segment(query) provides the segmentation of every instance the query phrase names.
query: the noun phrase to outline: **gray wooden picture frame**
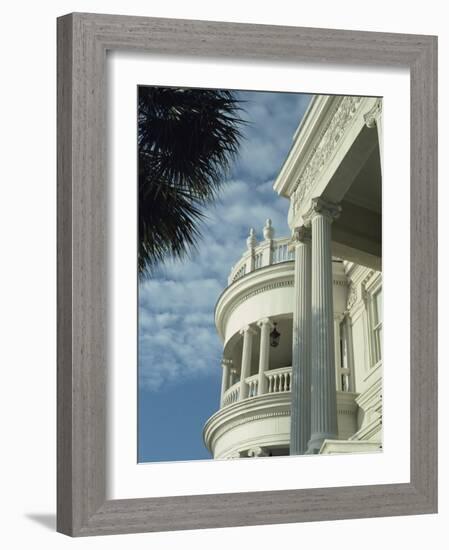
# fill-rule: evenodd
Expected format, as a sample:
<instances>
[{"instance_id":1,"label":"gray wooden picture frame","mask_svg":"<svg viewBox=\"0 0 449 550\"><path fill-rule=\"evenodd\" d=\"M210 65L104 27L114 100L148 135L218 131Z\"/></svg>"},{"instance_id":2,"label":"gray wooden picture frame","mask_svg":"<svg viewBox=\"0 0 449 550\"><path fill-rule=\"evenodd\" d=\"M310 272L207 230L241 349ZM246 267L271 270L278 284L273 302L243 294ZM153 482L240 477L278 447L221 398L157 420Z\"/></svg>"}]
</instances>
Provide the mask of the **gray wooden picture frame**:
<instances>
[{"instance_id":1,"label":"gray wooden picture frame","mask_svg":"<svg viewBox=\"0 0 449 550\"><path fill-rule=\"evenodd\" d=\"M432 513L437 512L437 37L429 36L322 29L75 13L58 18L58 385L57 530L73 536L205 528ZM108 362L107 343L107 197L105 132L106 106L105 53L109 50L132 50L140 52L282 61L321 62L340 64L377 65L409 68L411 76L411 326L411 433L411 483L361 486L115 500L106 500L106 383Z\"/></svg>"}]
</instances>

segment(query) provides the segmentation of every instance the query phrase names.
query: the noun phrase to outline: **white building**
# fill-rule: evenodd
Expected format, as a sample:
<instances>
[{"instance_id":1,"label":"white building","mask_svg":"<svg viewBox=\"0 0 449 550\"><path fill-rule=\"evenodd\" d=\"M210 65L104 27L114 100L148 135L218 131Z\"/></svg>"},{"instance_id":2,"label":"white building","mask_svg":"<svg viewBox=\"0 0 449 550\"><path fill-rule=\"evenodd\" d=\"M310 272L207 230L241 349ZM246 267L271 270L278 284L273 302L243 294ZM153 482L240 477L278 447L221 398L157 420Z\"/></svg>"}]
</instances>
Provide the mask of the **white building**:
<instances>
[{"instance_id":1,"label":"white building","mask_svg":"<svg viewBox=\"0 0 449 550\"><path fill-rule=\"evenodd\" d=\"M253 230L247 240L247 250L231 271L227 286L218 299L215 311L216 328L223 342L221 406L204 427L204 442L215 458L286 455L291 454L379 451L382 441L382 310L381 287L381 100L376 98L340 96L315 96L294 137L292 146L274 185L274 191L290 200L288 221L293 237L276 239L269 219L263 229L264 240L258 244Z\"/></svg>"}]
</instances>

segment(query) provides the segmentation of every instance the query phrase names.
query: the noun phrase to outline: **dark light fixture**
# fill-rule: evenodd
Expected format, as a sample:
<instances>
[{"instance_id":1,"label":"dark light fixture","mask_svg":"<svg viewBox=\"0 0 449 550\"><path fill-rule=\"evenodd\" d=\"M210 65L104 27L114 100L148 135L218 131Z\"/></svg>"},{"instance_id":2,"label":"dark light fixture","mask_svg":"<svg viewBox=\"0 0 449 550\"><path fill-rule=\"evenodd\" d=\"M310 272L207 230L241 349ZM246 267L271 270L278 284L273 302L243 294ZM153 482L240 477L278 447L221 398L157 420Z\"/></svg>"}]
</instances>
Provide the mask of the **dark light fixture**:
<instances>
[{"instance_id":1,"label":"dark light fixture","mask_svg":"<svg viewBox=\"0 0 449 550\"><path fill-rule=\"evenodd\" d=\"M276 330L277 323L274 323L274 327L270 334L270 343L271 347L277 347L279 344L279 342L281 334Z\"/></svg>"}]
</instances>

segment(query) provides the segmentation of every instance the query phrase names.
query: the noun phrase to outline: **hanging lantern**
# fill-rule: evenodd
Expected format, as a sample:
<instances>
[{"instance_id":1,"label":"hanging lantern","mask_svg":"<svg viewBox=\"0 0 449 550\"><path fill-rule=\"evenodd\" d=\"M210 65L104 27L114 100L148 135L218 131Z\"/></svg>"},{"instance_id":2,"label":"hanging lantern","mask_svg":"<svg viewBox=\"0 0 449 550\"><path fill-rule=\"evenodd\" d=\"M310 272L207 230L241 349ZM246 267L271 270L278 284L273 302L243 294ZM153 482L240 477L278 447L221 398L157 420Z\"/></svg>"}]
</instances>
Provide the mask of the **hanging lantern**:
<instances>
[{"instance_id":1,"label":"hanging lantern","mask_svg":"<svg viewBox=\"0 0 449 550\"><path fill-rule=\"evenodd\" d=\"M277 347L279 344L279 342L281 334L276 330L277 323L274 323L274 327L270 334L270 343L271 347Z\"/></svg>"}]
</instances>

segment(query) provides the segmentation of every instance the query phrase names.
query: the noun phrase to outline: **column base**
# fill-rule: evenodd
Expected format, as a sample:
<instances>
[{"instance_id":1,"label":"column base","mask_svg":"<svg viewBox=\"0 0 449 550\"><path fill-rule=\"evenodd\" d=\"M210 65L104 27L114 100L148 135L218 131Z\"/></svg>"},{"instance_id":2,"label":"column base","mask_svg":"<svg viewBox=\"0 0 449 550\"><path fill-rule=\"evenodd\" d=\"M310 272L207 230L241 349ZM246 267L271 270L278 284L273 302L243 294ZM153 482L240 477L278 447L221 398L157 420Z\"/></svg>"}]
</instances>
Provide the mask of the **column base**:
<instances>
[{"instance_id":1,"label":"column base","mask_svg":"<svg viewBox=\"0 0 449 550\"><path fill-rule=\"evenodd\" d=\"M336 433L320 433L318 434L313 434L308 444L307 450L305 454L319 454L319 452L323 443L326 439L331 439L333 440L338 439Z\"/></svg>"}]
</instances>

